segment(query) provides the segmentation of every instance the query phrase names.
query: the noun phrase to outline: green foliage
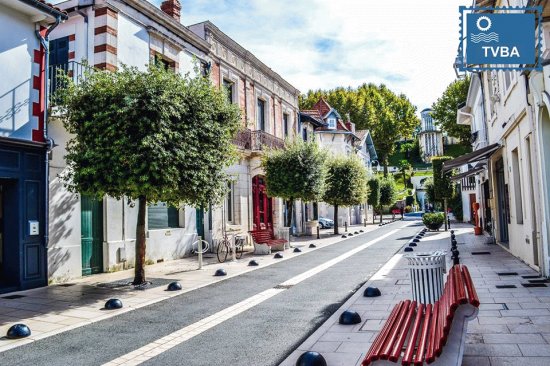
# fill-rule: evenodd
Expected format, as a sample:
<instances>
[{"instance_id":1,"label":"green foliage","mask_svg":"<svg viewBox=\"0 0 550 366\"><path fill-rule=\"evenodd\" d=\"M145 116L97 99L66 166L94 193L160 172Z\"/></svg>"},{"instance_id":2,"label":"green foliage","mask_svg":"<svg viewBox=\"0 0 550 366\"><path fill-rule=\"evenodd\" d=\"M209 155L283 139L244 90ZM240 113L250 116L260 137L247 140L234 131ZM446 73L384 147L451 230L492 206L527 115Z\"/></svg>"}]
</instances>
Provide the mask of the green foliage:
<instances>
[{"instance_id":1,"label":"green foliage","mask_svg":"<svg viewBox=\"0 0 550 366\"><path fill-rule=\"evenodd\" d=\"M449 156L454 158L465 154L471 152L471 145L456 144L453 144L449 145L445 145L444 148L444 155Z\"/></svg>"},{"instance_id":2,"label":"green foliage","mask_svg":"<svg viewBox=\"0 0 550 366\"><path fill-rule=\"evenodd\" d=\"M69 83L60 93L61 108L66 112L65 127L74 137L68 142L66 157L69 169L64 177L66 184L71 191L102 197L108 195L117 198L124 196L133 199L144 196L149 202L164 201L174 205L185 203L197 206L219 201L224 197L226 186L224 168L230 164L235 156L235 149L231 141L240 123L240 113L237 107L227 103L224 94L213 87L208 79L200 77L179 76L160 67L150 66L147 72L124 66L116 72L97 71L89 74L77 85Z\"/></svg>"},{"instance_id":3,"label":"green foliage","mask_svg":"<svg viewBox=\"0 0 550 366\"><path fill-rule=\"evenodd\" d=\"M388 157L393 154L396 148L395 142L401 138L412 137L413 132L419 121L415 113L416 109L404 94L396 94L382 84L378 86L372 83L361 85L357 88L346 88L340 87L335 89L311 91L300 97L300 109L311 109L316 102L322 97L342 115L349 114L351 119L356 125L357 129L369 129L372 135L380 161L387 167Z\"/></svg>"},{"instance_id":4,"label":"green foliage","mask_svg":"<svg viewBox=\"0 0 550 366\"><path fill-rule=\"evenodd\" d=\"M439 212L437 213L424 213L422 217L422 221L426 226L431 225L441 225L444 223L445 217L444 213Z\"/></svg>"},{"instance_id":5,"label":"green foliage","mask_svg":"<svg viewBox=\"0 0 550 366\"><path fill-rule=\"evenodd\" d=\"M335 157L328 160L327 164L325 182L325 189L323 195L323 201L331 205L346 206L357 205L363 203L367 196L367 172L361 161L355 156L347 157Z\"/></svg>"},{"instance_id":6,"label":"green foliage","mask_svg":"<svg viewBox=\"0 0 550 366\"><path fill-rule=\"evenodd\" d=\"M392 175L390 175L387 177L382 179L380 183L380 205L390 205L394 203L396 199L397 191L396 185Z\"/></svg>"},{"instance_id":7,"label":"green foliage","mask_svg":"<svg viewBox=\"0 0 550 366\"><path fill-rule=\"evenodd\" d=\"M379 204L380 198L380 183L378 179L376 178L371 178L367 183L368 187L368 190L367 203L372 206L376 208Z\"/></svg>"},{"instance_id":8,"label":"green foliage","mask_svg":"<svg viewBox=\"0 0 550 366\"><path fill-rule=\"evenodd\" d=\"M449 201L448 203L449 207L452 211L453 214L458 221L462 221L463 219L463 210L462 197L460 191L461 190L456 189L452 197Z\"/></svg>"},{"instance_id":9,"label":"green foliage","mask_svg":"<svg viewBox=\"0 0 550 366\"><path fill-rule=\"evenodd\" d=\"M446 156L441 156L432 158L433 172L434 192L436 200L441 202L442 200L451 198L453 194L453 185L450 178L453 173L449 172L442 174L443 161L444 162L453 158Z\"/></svg>"},{"instance_id":10,"label":"green foliage","mask_svg":"<svg viewBox=\"0 0 550 366\"><path fill-rule=\"evenodd\" d=\"M442 130L447 132L449 136L457 137L463 145L469 145L469 140L471 132L470 126L464 125L458 125L456 122L458 105L466 101L470 82L470 78L469 77L462 79L458 79L449 84L441 96L432 106L433 111L431 114L437 125L441 126Z\"/></svg>"},{"instance_id":11,"label":"green foliage","mask_svg":"<svg viewBox=\"0 0 550 366\"><path fill-rule=\"evenodd\" d=\"M424 184L424 186L426 194L426 199L432 204L436 202L435 191L434 187L434 183L433 178L427 178L427 180Z\"/></svg>"},{"instance_id":12,"label":"green foliage","mask_svg":"<svg viewBox=\"0 0 550 366\"><path fill-rule=\"evenodd\" d=\"M413 211L413 210L412 206L408 205L404 208L404 212L407 213L409 213Z\"/></svg>"},{"instance_id":13,"label":"green foliage","mask_svg":"<svg viewBox=\"0 0 550 366\"><path fill-rule=\"evenodd\" d=\"M297 139L289 144L288 143L285 149L272 150L262 158L262 164L266 178L268 195L274 197L278 197L288 200L299 199L303 201L314 201L319 199L322 193L324 174L324 164L326 157L326 152L320 149L316 142L305 142L301 139Z\"/></svg>"}]
</instances>

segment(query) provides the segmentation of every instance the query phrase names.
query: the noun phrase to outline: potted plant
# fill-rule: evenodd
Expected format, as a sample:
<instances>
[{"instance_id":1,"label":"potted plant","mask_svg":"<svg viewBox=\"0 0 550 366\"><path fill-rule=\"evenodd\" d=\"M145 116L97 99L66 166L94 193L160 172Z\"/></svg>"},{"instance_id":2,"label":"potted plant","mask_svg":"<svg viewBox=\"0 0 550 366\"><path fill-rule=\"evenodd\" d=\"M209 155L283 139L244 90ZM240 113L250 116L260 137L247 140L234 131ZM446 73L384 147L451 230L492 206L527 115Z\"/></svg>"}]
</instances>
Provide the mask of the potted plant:
<instances>
[{"instance_id":1,"label":"potted plant","mask_svg":"<svg viewBox=\"0 0 550 366\"><path fill-rule=\"evenodd\" d=\"M425 213L422 218L422 220L426 227L430 230L439 230L443 224L445 219L445 217L444 213Z\"/></svg>"}]
</instances>

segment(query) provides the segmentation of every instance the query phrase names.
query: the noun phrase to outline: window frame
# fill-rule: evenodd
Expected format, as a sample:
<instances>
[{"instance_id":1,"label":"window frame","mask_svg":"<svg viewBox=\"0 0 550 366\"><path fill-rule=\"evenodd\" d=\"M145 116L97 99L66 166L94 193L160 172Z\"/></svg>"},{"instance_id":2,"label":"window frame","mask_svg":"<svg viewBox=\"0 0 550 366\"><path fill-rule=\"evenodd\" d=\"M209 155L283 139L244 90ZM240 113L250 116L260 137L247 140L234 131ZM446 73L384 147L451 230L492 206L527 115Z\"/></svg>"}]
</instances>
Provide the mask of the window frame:
<instances>
[{"instance_id":1,"label":"window frame","mask_svg":"<svg viewBox=\"0 0 550 366\"><path fill-rule=\"evenodd\" d=\"M227 183L228 189L227 196L226 194L225 200L225 204L226 212L225 219L227 223L232 224L235 222L234 209L234 184L230 179Z\"/></svg>"},{"instance_id":2,"label":"window frame","mask_svg":"<svg viewBox=\"0 0 550 366\"><path fill-rule=\"evenodd\" d=\"M257 112L256 114L258 131L259 130L266 132L267 132L266 127L267 127L266 108L267 101L262 98L258 97L257 100L256 107L257 105ZM259 109L262 109L261 113ZM261 108L260 107L261 104Z\"/></svg>"}]
</instances>

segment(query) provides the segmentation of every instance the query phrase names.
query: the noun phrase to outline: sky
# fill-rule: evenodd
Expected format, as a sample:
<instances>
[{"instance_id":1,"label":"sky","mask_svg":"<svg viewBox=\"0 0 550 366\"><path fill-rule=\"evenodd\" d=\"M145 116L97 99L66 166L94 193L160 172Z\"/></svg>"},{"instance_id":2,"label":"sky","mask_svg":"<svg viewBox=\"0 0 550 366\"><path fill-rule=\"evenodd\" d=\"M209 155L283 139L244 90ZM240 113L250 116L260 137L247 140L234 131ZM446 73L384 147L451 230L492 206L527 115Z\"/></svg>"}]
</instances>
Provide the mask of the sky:
<instances>
[{"instance_id":1,"label":"sky","mask_svg":"<svg viewBox=\"0 0 550 366\"><path fill-rule=\"evenodd\" d=\"M459 5L471 5L471 0L396 0L392 1L346 0L180 0L182 5L181 22L187 25L209 20L279 74L303 93L311 89L357 86L365 82L383 83L396 92L403 92L421 110L432 105L456 76L452 67L458 46L459 22ZM162 0L148 0L159 6Z\"/></svg>"}]
</instances>

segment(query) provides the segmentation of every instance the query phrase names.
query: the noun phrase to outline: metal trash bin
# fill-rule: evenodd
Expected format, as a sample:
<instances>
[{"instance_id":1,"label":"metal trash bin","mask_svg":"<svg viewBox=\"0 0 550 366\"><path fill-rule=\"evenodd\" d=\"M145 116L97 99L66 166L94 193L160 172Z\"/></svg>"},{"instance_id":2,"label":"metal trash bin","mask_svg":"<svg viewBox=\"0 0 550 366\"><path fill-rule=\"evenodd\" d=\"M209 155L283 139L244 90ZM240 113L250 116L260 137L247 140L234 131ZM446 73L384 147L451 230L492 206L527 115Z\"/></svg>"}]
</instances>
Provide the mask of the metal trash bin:
<instances>
[{"instance_id":1,"label":"metal trash bin","mask_svg":"<svg viewBox=\"0 0 550 366\"><path fill-rule=\"evenodd\" d=\"M443 290L443 275L446 271L445 257L446 251L434 251L432 252L416 253L405 256L409 263L410 275L413 299L419 303L426 304L433 304L441 297Z\"/></svg>"}]
</instances>

